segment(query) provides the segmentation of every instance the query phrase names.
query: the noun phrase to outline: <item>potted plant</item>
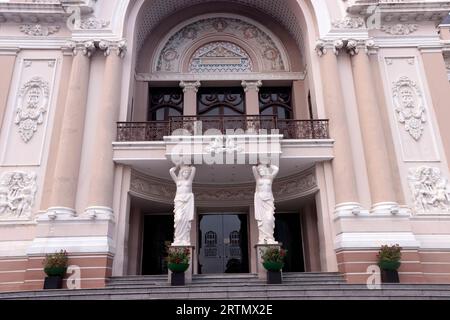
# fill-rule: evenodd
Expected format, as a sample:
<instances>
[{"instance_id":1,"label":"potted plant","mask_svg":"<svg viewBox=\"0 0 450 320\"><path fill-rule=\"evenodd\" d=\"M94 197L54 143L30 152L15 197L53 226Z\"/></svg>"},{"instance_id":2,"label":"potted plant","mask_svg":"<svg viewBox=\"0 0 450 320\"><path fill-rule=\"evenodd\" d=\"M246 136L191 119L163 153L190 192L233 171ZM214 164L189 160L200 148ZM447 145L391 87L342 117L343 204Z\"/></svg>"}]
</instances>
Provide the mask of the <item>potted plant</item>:
<instances>
[{"instance_id":1,"label":"potted plant","mask_svg":"<svg viewBox=\"0 0 450 320\"><path fill-rule=\"evenodd\" d=\"M68 256L66 251L62 250L54 254L48 254L45 259L43 263L44 267L44 271L47 275L44 285L44 289L62 289L62 282L67 270L68 262Z\"/></svg>"},{"instance_id":2,"label":"potted plant","mask_svg":"<svg viewBox=\"0 0 450 320\"><path fill-rule=\"evenodd\" d=\"M284 260L286 256L287 251L279 247L269 247L264 250L262 250L261 255L264 267L267 271L267 284L282 284L282 279L281 271L284 266Z\"/></svg>"},{"instance_id":3,"label":"potted plant","mask_svg":"<svg viewBox=\"0 0 450 320\"><path fill-rule=\"evenodd\" d=\"M386 245L381 247L377 257L378 259L378 265L381 270L382 283L400 283L399 279L398 270L401 264L401 256L402 256L401 252L402 248L398 245L388 246Z\"/></svg>"},{"instance_id":4,"label":"potted plant","mask_svg":"<svg viewBox=\"0 0 450 320\"><path fill-rule=\"evenodd\" d=\"M168 261L168 267L171 272L171 284L174 286L181 286L185 285L185 271L189 269L190 255L190 249L186 247L187 248L181 248L171 247L169 250L167 259Z\"/></svg>"}]
</instances>

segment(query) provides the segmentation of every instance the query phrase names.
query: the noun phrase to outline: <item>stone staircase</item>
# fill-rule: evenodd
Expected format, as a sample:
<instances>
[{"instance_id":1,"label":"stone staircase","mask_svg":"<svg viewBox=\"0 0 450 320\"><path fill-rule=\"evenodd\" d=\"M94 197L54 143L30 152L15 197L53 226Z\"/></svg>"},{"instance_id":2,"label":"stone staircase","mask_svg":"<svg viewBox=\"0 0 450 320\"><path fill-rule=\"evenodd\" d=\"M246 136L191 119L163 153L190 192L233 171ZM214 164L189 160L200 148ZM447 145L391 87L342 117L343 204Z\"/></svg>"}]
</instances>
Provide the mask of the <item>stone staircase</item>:
<instances>
[{"instance_id":1,"label":"stone staircase","mask_svg":"<svg viewBox=\"0 0 450 320\"><path fill-rule=\"evenodd\" d=\"M450 285L414 285L410 284L388 285L383 285L381 290L370 290L364 285L347 285L342 275L335 273L288 273L283 275L283 285L268 285L263 281L259 280L256 275L251 274L235 275L194 275L192 284L182 287L173 287L168 284L166 276L130 276L110 279L104 289L88 289L73 291L66 290L11 293L0 293L0 300L22 299L45 300L154 300L169 299L184 300L188 299L197 300L332 300L375 300L398 299L437 299L450 300Z\"/></svg>"}]
</instances>

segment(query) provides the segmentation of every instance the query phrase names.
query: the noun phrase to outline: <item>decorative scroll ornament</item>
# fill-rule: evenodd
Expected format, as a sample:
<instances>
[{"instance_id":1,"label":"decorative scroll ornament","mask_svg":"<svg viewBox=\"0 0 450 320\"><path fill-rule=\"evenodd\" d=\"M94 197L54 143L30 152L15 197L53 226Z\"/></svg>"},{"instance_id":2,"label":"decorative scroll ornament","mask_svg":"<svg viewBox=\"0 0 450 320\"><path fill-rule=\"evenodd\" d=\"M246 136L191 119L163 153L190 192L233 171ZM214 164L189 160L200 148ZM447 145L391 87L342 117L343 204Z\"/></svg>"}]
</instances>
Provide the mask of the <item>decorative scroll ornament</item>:
<instances>
[{"instance_id":1,"label":"decorative scroll ornament","mask_svg":"<svg viewBox=\"0 0 450 320\"><path fill-rule=\"evenodd\" d=\"M416 24L398 24L394 25L383 25L381 29L383 31L389 34L394 35L408 35L418 30L419 26Z\"/></svg>"},{"instance_id":2,"label":"decorative scroll ornament","mask_svg":"<svg viewBox=\"0 0 450 320\"><path fill-rule=\"evenodd\" d=\"M52 25L46 26L39 24L25 24L20 27L20 31L25 34L31 36L48 36L56 33L60 31L60 26L56 25Z\"/></svg>"},{"instance_id":3,"label":"decorative scroll ornament","mask_svg":"<svg viewBox=\"0 0 450 320\"><path fill-rule=\"evenodd\" d=\"M49 96L49 83L39 77L33 77L32 79L23 85L19 92L18 104L16 112L15 123L19 128L19 132L24 142L27 143L32 139L39 126L44 122L44 115L47 111Z\"/></svg>"},{"instance_id":4,"label":"decorative scroll ornament","mask_svg":"<svg viewBox=\"0 0 450 320\"><path fill-rule=\"evenodd\" d=\"M0 179L0 219L9 218L30 218L31 216L37 190L36 179L37 177L35 173L28 173L17 171L13 172L8 172L3 174Z\"/></svg>"},{"instance_id":5,"label":"decorative scroll ornament","mask_svg":"<svg viewBox=\"0 0 450 320\"><path fill-rule=\"evenodd\" d=\"M398 119L400 123L404 124L406 131L417 141L422 137L424 129L424 123L426 123L426 112L424 105L423 97L418 85L407 77L401 77L399 80L393 83L393 94L395 109L398 115Z\"/></svg>"},{"instance_id":6,"label":"decorative scroll ornament","mask_svg":"<svg viewBox=\"0 0 450 320\"><path fill-rule=\"evenodd\" d=\"M427 212L439 210L444 211L450 211L450 186L447 178L443 177L439 168L435 168L424 166L410 170L409 178L409 182L416 210L420 212Z\"/></svg>"}]
</instances>

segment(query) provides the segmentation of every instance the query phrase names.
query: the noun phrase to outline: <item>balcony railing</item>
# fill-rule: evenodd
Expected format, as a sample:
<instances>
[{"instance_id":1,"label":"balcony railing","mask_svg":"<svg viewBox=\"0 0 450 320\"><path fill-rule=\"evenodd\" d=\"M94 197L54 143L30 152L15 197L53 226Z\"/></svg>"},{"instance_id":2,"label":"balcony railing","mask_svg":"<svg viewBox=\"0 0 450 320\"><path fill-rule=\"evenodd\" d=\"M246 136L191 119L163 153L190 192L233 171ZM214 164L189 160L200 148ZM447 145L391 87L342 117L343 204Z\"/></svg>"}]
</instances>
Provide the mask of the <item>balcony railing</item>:
<instances>
[{"instance_id":1,"label":"balcony railing","mask_svg":"<svg viewBox=\"0 0 450 320\"><path fill-rule=\"evenodd\" d=\"M329 120L291 120L279 119L275 116L267 116L261 115L259 116L183 116L171 117L169 121L133 122L119 122L118 127L117 140L120 142L163 141L163 137L172 135L178 130L182 130L191 134L205 134L207 131L211 133L210 129L215 129L218 133L225 134L230 130L260 133L265 132L269 134L275 133L271 130L278 130L279 134L283 135L285 139L329 139Z\"/></svg>"}]
</instances>

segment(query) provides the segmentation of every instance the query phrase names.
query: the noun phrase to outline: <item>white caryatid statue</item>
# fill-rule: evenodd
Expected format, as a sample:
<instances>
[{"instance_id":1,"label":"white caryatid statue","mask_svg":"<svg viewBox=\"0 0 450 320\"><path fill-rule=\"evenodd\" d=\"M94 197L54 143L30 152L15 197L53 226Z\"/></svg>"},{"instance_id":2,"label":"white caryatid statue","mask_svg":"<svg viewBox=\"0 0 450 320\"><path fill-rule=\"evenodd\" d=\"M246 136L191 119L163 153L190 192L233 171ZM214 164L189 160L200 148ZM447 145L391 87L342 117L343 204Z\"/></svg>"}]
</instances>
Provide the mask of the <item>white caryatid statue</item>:
<instances>
[{"instance_id":1,"label":"white caryatid statue","mask_svg":"<svg viewBox=\"0 0 450 320\"><path fill-rule=\"evenodd\" d=\"M261 164L253 167L253 172L256 182L256 190L254 200L255 218L258 222L259 236L259 244L279 244L274 240L275 218L275 207L272 189L273 182L279 172L279 168L274 165L268 165Z\"/></svg>"},{"instance_id":2,"label":"white caryatid statue","mask_svg":"<svg viewBox=\"0 0 450 320\"><path fill-rule=\"evenodd\" d=\"M195 207L194 202L194 195L192 191L192 186L196 171L196 168L192 166L183 165L179 165L169 170L170 174L177 187L176 195L174 201L174 229L175 229L173 246L190 246L191 244L190 234L192 222L194 218ZM178 174L175 172L179 169Z\"/></svg>"}]
</instances>

